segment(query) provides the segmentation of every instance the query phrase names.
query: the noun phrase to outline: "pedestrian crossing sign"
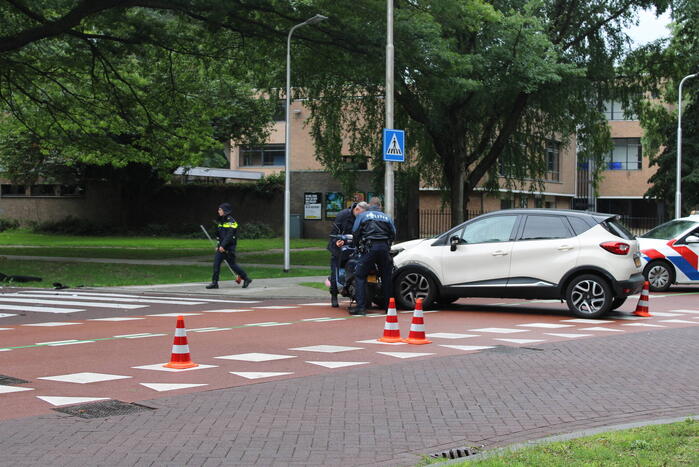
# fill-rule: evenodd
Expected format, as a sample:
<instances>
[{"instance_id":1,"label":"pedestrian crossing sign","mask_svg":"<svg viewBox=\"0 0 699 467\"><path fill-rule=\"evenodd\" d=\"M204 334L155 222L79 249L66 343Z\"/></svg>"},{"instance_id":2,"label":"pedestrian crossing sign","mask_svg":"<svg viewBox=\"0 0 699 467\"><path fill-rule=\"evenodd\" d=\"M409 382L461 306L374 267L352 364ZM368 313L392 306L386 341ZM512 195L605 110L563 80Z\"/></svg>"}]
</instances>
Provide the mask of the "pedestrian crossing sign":
<instances>
[{"instance_id":1,"label":"pedestrian crossing sign","mask_svg":"<svg viewBox=\"0 0 699 467\"><path fill-rule=\"evenodd\" d=\"M405 158L404 130L387 129L383 129L383 161L400 162L404 162Z\"/></svg>"}]
</instances>

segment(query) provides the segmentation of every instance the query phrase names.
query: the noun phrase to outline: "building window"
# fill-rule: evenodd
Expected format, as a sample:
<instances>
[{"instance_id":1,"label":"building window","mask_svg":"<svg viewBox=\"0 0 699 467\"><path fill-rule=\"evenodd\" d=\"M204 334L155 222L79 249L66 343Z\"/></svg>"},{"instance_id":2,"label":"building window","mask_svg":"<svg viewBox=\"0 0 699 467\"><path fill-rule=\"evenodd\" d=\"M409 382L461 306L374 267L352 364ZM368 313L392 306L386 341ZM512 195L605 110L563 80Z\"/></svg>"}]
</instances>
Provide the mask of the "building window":
<instances>
[{"instance_id":1,"label":"building window","mask_svg":"<svg viewBox=\"0 0 699 467\"><path fill-rule=\"evenodd\" d=\"M604 114L607 120L638 120L638 118L635 114L631 114L626 118L624 110L625 110L620 102L616 101L604 101Z\"/></svg>"},{"instance_id":2,"label":"building window","mask_svg":"<svg viewBox=\"0 0 699 467\"><path fill-rule=\"evenodd\" d=\"M278 100L273 118L274 122L281 122L286 121L286 100Z\"/></svg>"},{"instance_id":3,"label":"building window","mask_svg":"<svg viewBox=\"0 0 699 467\"><path fill-rule=\"evenodd\" d=\"M267 145L255 147L244 147L240 149L239 162L239 167L281 166L285 166L285 146L282 144L276 144L274 145Z\"/></svg>"},{"instance_id":4,"label":"building window","mask_svg":"<svg viewBox=\"0 0 699 467\"><path fill-rule=\"evenodd\" d=\"M613 138L614 149L606 156L606 166L607 170L641 170L642 166L642 148L640 138Z\"/></svg>"},{"instance_id":5,"label":"building window","mask_svg":"<svg viewBox=\"0 0 699 467\"><path fill-rule=\"evenodd\" d=\"M22 185L2 184L0 187L0 197L83 197L85 194L85 186L76 184L72 185L44 184L40 184L28 186Z\"/></svg>"},{"instance_id":6,"label":"building window","mask_svg":"<svg viewBox=\"0 0 699 467\"><path fill-rule=\"evenodd\" d=\"M545 149L547 169L546 176L546 180L555 181L560 181L560 143L552 141L550 141Z\"/></svg>"}]
</instances>

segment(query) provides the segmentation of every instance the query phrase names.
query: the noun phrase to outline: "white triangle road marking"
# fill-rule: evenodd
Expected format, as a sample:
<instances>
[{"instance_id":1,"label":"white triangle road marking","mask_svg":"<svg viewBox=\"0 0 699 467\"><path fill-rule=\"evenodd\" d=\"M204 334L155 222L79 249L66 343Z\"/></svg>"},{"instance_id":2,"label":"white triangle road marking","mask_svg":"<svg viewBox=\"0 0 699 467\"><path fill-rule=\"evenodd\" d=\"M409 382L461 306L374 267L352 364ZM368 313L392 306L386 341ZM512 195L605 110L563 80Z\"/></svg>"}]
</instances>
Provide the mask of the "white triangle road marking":
<instances>
[{"instance_id":1,"label":"white triangle road marking","mask_svg":"<svg viewBox=\"0 0 699 467\"><path fill-rule=\"evenodd\" d=\"M305 361L308 363L333 369L336 368L359 365L363 364L367 364L370 362L355 362L333 361Z\"/></svg>"},{"instance_id":2,"label":"white triangle road marking","mask_svg":"<svg viewBox=\"0 0 699 467\"><path fill-rule=\"evenodd\" d=\"M434 355L434 353L425 353L405 352L377 352L377 353L402 359L419 357L424 356Z\"/></svg>"},{"instance_id":3,"label":"white triangle road marking","mask_svg":"<svg viewBox=\"0 0 699 467\"><path fill-rule=\"evenodd\" d=\"M54 406L60 406L91 402L103 400L109 400L109 398L82 397L55 396L35 396L38 398Z\"/></svg>"},{"instance_id":4,"label":"white triangle road marking","mask_svg":"<svg viewBox=\"0 0 699 467\"><path fill-rule=\"evenodd\" d=\"M232 374L243 377L243 378L252 379L268 378L272 377L288 375L293 374L293 372L229 372Z\"/></svg>"},{"instance_id":5,"label":"white triangle road marking","mask_svg":"<svg viewBox=\"0 0 699 467\"><path fill-rule=\"evenodd\" d=\"M144 386L159 392L176 390L189 388L196 387L206 386L209 384L201 384L163 383L138 383Z\"/></svg>"}]
</instances>

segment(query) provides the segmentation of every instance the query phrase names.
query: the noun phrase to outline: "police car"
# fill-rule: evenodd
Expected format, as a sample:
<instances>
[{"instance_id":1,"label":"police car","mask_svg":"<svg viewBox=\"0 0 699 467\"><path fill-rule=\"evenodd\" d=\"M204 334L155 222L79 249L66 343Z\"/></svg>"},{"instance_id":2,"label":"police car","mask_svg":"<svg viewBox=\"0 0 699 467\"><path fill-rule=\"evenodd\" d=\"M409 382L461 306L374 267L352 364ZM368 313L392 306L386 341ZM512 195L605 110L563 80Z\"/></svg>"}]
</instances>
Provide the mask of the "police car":
<instances>
[{"instance_id":1,"label":"police car","mask_svg":"<svg viewBox=\"0 0 699 467\"><path fill-rule=\"evenodd\" d=\"M699 214L676 219L660 225L637 238L641 250L644 266L643 273L648 281L652 291L667 291L672 284L699 284Z\"/></svg>"}]
</instances>

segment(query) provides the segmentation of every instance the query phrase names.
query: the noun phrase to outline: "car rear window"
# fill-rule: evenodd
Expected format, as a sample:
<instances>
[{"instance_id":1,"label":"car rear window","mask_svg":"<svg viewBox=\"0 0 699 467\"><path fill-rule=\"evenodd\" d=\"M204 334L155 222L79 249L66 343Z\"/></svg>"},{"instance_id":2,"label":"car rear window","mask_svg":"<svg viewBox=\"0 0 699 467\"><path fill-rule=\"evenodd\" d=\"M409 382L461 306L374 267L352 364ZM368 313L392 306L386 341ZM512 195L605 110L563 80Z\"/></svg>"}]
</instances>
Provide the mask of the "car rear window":
<instances>
[{"instance_id":1,"label":"car rear window","mask_svg":"<svg viewBox=\"0 0 699 467\"><path fill-rule=\"evenodd\" d=\"M634 234L627 230L627 229L618 219L614 218L610 218L601 223L602 226L611 233L615 235L624 239L631 240L635 239Z\"/></svg>"},{"instance_id":2,"label":"car rear window","mask_svg":"<svg viewBox=\"0 0 699 467\"><path fill-rule=\"evenodd\" d=\"M536 216L527 216L526 223L520 240L550 239L565 238L572 236L564 222L564 218L559 216L551 216L540 215Z\"/></svg>"},{"instance_id":3,"label":"car rear window","mask_svg":"<svg viewBox=\"0 0 699 467\"><path fill-rule=\"evenodd\" d=\"M581 218L570 216L568 219L576 235L580 235L591 228L591 226Z\"/></svg>"}]
</instances>

